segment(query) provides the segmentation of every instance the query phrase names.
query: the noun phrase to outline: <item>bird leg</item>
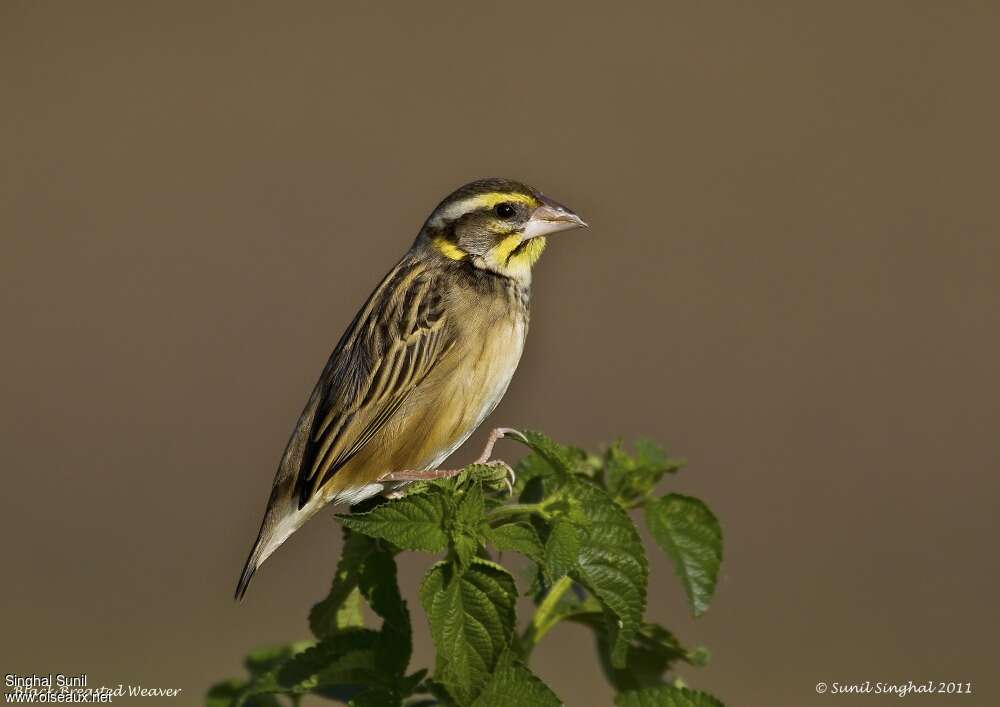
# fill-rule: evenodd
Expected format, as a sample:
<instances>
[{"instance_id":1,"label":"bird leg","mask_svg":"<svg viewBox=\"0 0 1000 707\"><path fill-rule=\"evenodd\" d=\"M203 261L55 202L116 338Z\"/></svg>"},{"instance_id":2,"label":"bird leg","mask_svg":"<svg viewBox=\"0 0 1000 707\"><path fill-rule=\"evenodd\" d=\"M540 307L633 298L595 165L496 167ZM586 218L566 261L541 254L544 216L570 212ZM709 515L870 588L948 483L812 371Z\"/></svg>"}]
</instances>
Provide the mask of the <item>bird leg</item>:
<instances>
[{"instance_id":1,"label":"bird leg","mask_svg":"<svg viewBox=\"0 0 1000 707\"><path fill-rule=\"evenodd\" d=\"M500 439L513 434L521 436L519 431L509 428L495 428L491 432L483 451L473 464L501 467L506 471L504 480L508 488L509 493L512 493L516 477L514 471L510 465L501 460L490 460L494 445ZM437 469L424 471L414 470L401 470L387 473L378 478L377 482L394 481L425 481L455 477L463 469ZM391 498L396 497L396 492L386 495Z\"/></svg>"},{"instance_id":2,"label":"bird leg","mask_svg":"<svg viewBox=\"0 0 1000 707\"><path fill-rule=\"evenodd\" d=\"M494 445L498 440L510 435L516 435L523 438L523 434L513 428L494 428L491 432L484 448L480 456L472 463L483 464L487 463L491 456Z\"/></svg>"}]
</instances>

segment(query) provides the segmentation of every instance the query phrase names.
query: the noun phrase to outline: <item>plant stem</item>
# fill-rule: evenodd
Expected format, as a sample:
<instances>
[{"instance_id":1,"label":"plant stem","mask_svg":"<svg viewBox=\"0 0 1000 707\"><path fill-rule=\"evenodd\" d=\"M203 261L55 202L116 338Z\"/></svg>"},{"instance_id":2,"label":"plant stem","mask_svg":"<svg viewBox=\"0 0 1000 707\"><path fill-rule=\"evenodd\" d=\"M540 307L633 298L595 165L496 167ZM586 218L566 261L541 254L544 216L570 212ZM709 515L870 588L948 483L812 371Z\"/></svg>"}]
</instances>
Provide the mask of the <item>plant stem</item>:
<instances>
[{"instance_id":1,"label":"plant stem","mask_svg":"<svg viewBox=\"0 0 1000 707\"><path fill-rule=\"evenodd\" d=\"M537 503L515 503L499 507L490 512L489 517L490 521L515 515L536 513L543 514L545 509L548 504L545 502Z\"/></svg>"},{"instance_id":2,"label":"plant stem","mask_svg":"<svg viewBox=\"0 0 1000 707\"><path fill-rule=\"evenodd\" d=\"M526 629L521 640L522 652L526 660L530 654L532 649L541 639L560 619L554 615L556 608L563 595L572 587L573 581L569 576L563 576L553 585L535 612L530 625Z\"/></svg>"}]
</instances>

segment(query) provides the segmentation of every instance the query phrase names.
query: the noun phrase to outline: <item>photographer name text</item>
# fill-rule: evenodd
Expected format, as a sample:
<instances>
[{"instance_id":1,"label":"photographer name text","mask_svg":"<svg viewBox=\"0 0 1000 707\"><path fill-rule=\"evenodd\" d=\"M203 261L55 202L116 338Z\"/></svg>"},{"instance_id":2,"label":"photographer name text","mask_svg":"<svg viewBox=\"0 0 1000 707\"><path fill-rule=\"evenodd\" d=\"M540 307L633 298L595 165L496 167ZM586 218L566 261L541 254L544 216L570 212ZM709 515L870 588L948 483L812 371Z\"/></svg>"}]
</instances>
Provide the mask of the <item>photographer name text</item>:
<instances>
[{"instance_id":1,"label":"photographer name text","mask_svg":"<svg viewBox=\"0 0 1000 707\"><path fill-rule=\"evenodd\" d=\"M121 697L178 697L183 688L165 688L128 684L90 686L87 673L77 674L51 673L45 674L11 674L4 675L4 686L9 691L4 694L4 702L52 703L57 702L107 703Z\"/></svg>"}]
</instances>

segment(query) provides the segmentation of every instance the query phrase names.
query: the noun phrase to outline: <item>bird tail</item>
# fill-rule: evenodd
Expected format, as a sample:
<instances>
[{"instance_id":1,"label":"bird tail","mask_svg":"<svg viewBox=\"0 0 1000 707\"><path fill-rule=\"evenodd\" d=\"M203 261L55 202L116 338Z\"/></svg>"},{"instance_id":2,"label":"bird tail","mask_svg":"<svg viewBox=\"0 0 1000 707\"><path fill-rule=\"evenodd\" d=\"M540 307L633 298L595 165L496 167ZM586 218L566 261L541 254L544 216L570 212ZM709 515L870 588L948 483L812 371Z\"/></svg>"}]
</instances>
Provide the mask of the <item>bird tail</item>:
<instances>
[{"instance_id":1,"label":"bird tail","mask_svg":"<svg viewBox=\"0 0 1000 707\"><path fill-rule=\"evenodd\" d=\"M292 503L287 502L279 504L269 504L256 541L246 561L235 592L235 599L241 602L258 568L287 538L307 521L319 508L319 504L313 504L301 510L296 509Z\"/></svg>"},{"instance_id":2,"label":"bird tail","mask_svg":"<svg viewBox=\"0 0 1000 707\"><path fill-rule=\"evenodd\" d=\"M236 588L234 599L237 601L242 601L251 581L255 574L257 569L263 561L262 552L264 545L264 528L262 527L257 539L246 561Z\"/></svg>"}]
</instances>

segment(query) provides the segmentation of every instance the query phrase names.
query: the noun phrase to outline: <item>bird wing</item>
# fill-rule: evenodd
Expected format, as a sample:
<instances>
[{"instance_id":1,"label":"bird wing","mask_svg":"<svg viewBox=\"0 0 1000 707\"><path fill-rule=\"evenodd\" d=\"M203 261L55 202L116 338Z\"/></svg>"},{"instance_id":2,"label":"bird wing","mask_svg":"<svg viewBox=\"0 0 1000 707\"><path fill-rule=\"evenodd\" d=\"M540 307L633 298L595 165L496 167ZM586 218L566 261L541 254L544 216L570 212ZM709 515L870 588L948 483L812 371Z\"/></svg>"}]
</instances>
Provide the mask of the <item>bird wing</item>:
<instances>
[{"instance_id":1,"label":"bird wing","mask_svg":"<svg viewBox=\"0 0 1000 707\"><path fill-rule=\"evenodd\" d=\"M390 421L413 390L417 388L454 344L447 321L436 277L418 263L407 263L404 259L383 281L352 323L334 351L318 384L318 399L298 473L299 507L303 507L321 486L361 450Z\"/></svg>"}]
</instances>

